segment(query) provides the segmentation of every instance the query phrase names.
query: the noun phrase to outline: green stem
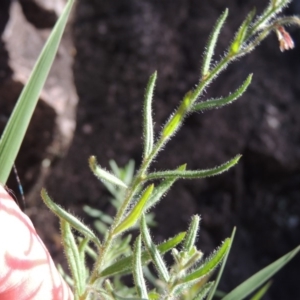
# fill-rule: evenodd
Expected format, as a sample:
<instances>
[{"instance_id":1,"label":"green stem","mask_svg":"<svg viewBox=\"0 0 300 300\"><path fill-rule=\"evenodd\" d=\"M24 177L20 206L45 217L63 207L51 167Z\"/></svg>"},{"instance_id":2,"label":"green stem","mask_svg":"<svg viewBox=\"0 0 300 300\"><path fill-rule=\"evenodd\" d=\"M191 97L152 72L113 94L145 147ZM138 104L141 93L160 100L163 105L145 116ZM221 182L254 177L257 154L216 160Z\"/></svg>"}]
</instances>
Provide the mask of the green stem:
<instances>
[{"instance_id":1,"label":"green stem","mask_svg":"<svg viewBox=\"0 0 300 300\"><path fill-rule=\"evenodd\" d=\"M205 78L202 78L199 84L191 97L191 108L193 105L197 100L203 91L212 81L221 71L225 69L228 64L233 58L233 56L226 55L208 74Z\"/></svg>"},{"instance_id":2,"label":"green stem","mask_svg":"<svg viewBox=\"0 0 300 300\"><path fill-rule=\"evenodd\" d=\"M246 36L245 40L247 40L253 36L258 29L260 25L264 23L262 22L266 22L264 21L270 17L270 15L271 15L276 11L277 7L275 6L274 8L269 11L270 12L261 17L253 27L249 30L247 35Z\"/></svg>"}]
</instances>

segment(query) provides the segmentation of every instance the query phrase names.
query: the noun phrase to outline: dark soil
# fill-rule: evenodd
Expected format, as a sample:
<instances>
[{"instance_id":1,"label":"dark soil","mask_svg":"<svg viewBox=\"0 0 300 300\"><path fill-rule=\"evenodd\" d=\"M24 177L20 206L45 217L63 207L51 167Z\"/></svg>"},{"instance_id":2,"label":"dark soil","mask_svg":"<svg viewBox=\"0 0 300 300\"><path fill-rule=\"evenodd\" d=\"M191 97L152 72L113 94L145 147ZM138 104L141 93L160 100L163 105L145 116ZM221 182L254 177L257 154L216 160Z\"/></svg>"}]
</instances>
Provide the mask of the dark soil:
<instances>
[{"instance_id":1,"label":"dark soil","mask_svg":"<svg viewBox=\"0 0 300 300\"><path fill-rule=\"evenodd\" d=\"M232 250L220 288L225 291L229 291L252 274L294 248L300 244L300 88L299 84L300 78L300 33L299 29L289 28L297 48L285 53L280 53L275 34L271 36L253 53L230 66L206 92L205 98L221 96L233 91L244 81L249 73L254 73L252 85L239 101L222 109L193 115L186 120L185 125L158 158L153 168L158 170L176 167L186 162L189 169L214 167L239 153L243 155L239 165L232 170L218 177L193 181L179 181L172 190L155 209L156 219L160 226L154 229L154 235L157 242L186 229L192 214L200 214L202 219L198 245L207 254L231 234L233 227L238 226ZM107 1L84 0L78 1L72 24L73 40L76 51L73 70L75 83L80 100L77 109L77 124L73 140L65 156L54 161L50 174L44 184L55 201L82 216L82 206L86 204L111 212L106 190L89 171L87 160L90 155L95 155L102 166L108 167L108 159L114 159L121 167L132 157L139 166L142 150L141 114L144 91L149 77L154 70L158 70L158 80L155 92L154 111L157 132L186 92L194 86L199 78L201 55L211 28L227 5L231 11L218 46L216 58L222 54L245 15L255 5L259 13L268 1L230 1L226 4L219 0L206 1L178 0L171 1L123 0ZM61 247L57 227L57 220L44 208L39 199L28 199L28 212L55 259L61 261ZM300 255L274 277L273 284L265 299L300 299L299 273ZM1 69L6 70L4 77L10 77L5 50L1 44ZM21 155L25 163L29 154L36 151L36 147L28 147ZM286 13L291 14L299 13L296 1ZM21 173L26 173L30 166L21 163ZM28 192L33 187L33 182L24 182ZM33 130L32 135L36 138L37 131Z\"/></svg>"}]
</instances>

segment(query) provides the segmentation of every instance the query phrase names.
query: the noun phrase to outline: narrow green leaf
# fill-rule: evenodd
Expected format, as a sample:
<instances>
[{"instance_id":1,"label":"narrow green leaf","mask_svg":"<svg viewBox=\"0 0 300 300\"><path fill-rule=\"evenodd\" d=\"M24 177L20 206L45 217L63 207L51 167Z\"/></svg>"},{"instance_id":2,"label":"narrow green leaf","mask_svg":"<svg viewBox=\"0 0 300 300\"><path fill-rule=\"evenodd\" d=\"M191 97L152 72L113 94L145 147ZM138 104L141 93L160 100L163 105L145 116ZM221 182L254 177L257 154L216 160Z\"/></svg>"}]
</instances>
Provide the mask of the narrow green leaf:
<instances>
[{"instance_id":1,"label":"narrow green leaf","mask_svg":"<svg viewBox=\"0 0 300 300\"><path fill-rule=\"evenodd\" d=\"M158 186L157 185L152 193L152 194L147 202L145 210L146 211L157 204L161 199L163 196L167 194L167 193L170 189L177 179L178 178L170 178L172 179L167 179L162 181ZM186 167L186 164L182 165L177 169L180 171L185 171Z\"/></svg>"},{"instance_id":2,"label":"narrow green leaf","mask_svg":"<svg viewBox=\"0 0 300 300\"><path fill-rule=\"evenodd\" d=\"M272 283L272 281L270 281L268 282L255 293L256 294L252 296L250 300L261 300L262 298L266 293L269 289Z\"/></svg>"},{"instance_id":3,"label":"narrow green leaf","mask_svg":"<svg viewBox=\"0 0 300 300\"><path fill-rule=\"evenodd\" d=\"M255 22L251 25L251 29L249 31L247 35L247 39L248 38L254 35L264 29L274 17L284 9L292 0L284 0L280 1L277 1L277 3L274 3L274 1L270 1L269 5L266 8L261 15L256 18Z\"/></svg>"},{"instance_id":4,"label":"narrow green leaf","mask_svg":"<svg viewBox=\"0 0 300 300\"><path fill-rule=\"evenodd\" d=\"M113 219L110 215L106 214L98 209L93 208L87 205L84 205L83 207L83 211L90 216L94 218L97 218L103 222L107 223L108 224L112 224L113 220Z\"/></svg>"},{"instance_id":5,"label":"narrow green leaf","mask_svg":"<svg viewBox=\"0 0 300 300\"><path fill-rule=\"evenodd\" d=\"M148 295L146 286L142 269L141 256L141 236L139 235L136 240L134 247L133 256L133 276L136 290L139 297L143 298L148 299Z\"/></svg>"},{"instance_id":6,"label":"narrow green leaf","mask_svg":"<svg viewBox=\"0 0 300 300\"><path fill-rule=\"evenodd\" d=\"M154 188L154 184L151 184L146 188L141 197L138 201L134 207L121 223L114 229L113 234L114 235L116 235L130 228L131 227L138 221L142 214L144 210L147 201L151 195Z\"/></svg>"},{"instance_id":7,"label":"narrow green leaf","mask_svg":"<svg viewBox=\"0 0 300 300\"><path fill-rule=\"evenodd\" d=\"M252 78L252 74L250 74L240 87L233 93L228 96L224 98L210 99L206 101L198 103L197 103L193 106L192 111L202 111L206 109L208 109L219 108L228 104L230 104L242 96L242 95L247 89L251 82Z\"/></svg>"},{"instance_id":8,"label":"narrow green leaf","mask_svg":"<svg viewBox=\"0 0 300 300\"><path fill-rule=\"evenodd\" d=\"M115 161L116 160L109 160L109 164L113 173L116 177L121 178L121 170Z\"/></svg>"},{"instance_id":9,"label":"narrow green leaf","mask_svg":"<svg viewBox=\"0 0 300 300\"><path fill-rule=\"evenodd\" d=\"M106 277L111 276L122 273L122 274L127 272L131 270L132 268L132 255L129 256L119 260L108 267L101 272L101 276ZM158 249L161 254L163 254L169 251L175 247L182 242L186 234L187 233L183 232L175 236L157 246ZM150 262L151 258L148 252L146 251L142 251L141 257L142 265L144 265Z\"/></svg>"},{"instance_id":10,"label":"narrow green leaf","mask_svg":"<svg viewBox=\"0 0 300 300\"><path fill-rule=\"evenodd\" d=\"M82 263L75 239L72 232L71 228L68 222L63 219L60 219L62 239L62 241L67 259L69 264L70 270L72 274L72 277L74 281L75 295L82 295L85 289L85 265Z\"/></svg>"},{"instance_id":11,"label":"narrow green leaf","mask_svg":"<svg viewBox=\"0 0 300 300\"><path fill-rule=\"evenodd\" d=\"M131 252L130 242L132 237L130 234L128 235L122 239L118 239L120 240L116 241L112 248L112 251L111 251L109 260L111 261L115 261L120 257L122 256L123 257L130 254Z\"/></svg>"},{"instance_id":12,"label":"narrow green leaf","mask_svg":"<svg viewBox=\"0 0 300 300\"><path fill-rule=\"evenodd\" d=\"M221 266L214 284L207 298L207 300L211 300L214 296L222 275L228 258L231 248L234 238L236 230L236 227L234 227L234 228L231 235L230 240L230 246L229 244L228 250L222 262Z\"/></svg>"},{"instance_id":13,"label":"narrow green leaf","mask_svg":"<svg viewBox=\"0 0 300 300\"><path fill-rule=\"evenodd\" d=\"M192 272L186 276L182 279L182 282L185 283L192 281L201 279L203 277L208 275L221 263L229 249L231 241L228 237L219 248L219 249L215 250L213 254L209 257L205 263L201 265L198 269Z\"/></svg>"},{"instance_id":14,"label":"narrow green leaf","mask_svg":"<svg viewBox=\"0 0 300 300\"><path fill-rule=\"evenodd\" d=\"M84 224L71 214L67 212L62 208L51 200L45 189L42 189L41 194L41 196L44 202L49 209L56 215L61 219L65 220L66 221L75 229L86 237L92 241L99 247L101 247L101 243L100 241L92 231L91 229L90 229Z\"/></svg>"},{"instance_id":15,"label":"narrow green leaf","mask_svg":"<svg viewBox=\"0 0 300 300\"><path fill-rule=\"evenodd\" d=\"M230 52L229 50L230 55L234 55L234 54L238 53L242 46L247 36L248 32L250 28L250 24L252 21L256 11L254 8L247 16L246 18L243 22L235 36L234 40L231 45L230 48Z\"/></svg>"},{"instance_id":16,"label":"narrow green leaf","mask_svg":"<svg viewBox=\"0 0 300 300\"><path fill-rule=\"evenodd\" d=\"M79 245L78 244L78 249L80 256L80 258L83 264L85 264L85 254L87 246L88 246L89 240L88 238L83 238L82 240L81 238Z\"/></svg>"},{"instance_id":17,"label":"narrow green leaf","mask_svg":"<svg viewBox=\"0 0 300 300\"><path fill-rule=\"evenodd\" d=\"M275 273L288 263L300 250L300 245L293 250L280 258L268 266L258 272L245 281L225 296L222 300L238 300L243 299L246 297L272 277Z\"/></svg>"},{"instance_id":18,"label":"narrow green leaf","mask_svg":"<svg viewBox=\"0 0 300 300\"><path fill-rule=\"evenodd\" d=\"M158 273L161 280L165 282L169 282L170 277L169 273L160 253L158 248L153 242L150 235L149 231L147 227L146 221L144 216L142 216L141 221L141 228L140 230L142 235L143 241L149 253Z\"/></svg>"},{"instance_id":19,"label":"narrow green leaf","mask_svg":"<svg viewBox=\"0 0 300 300\"><path fill-rule=\"evenodd\" d=\"M95 261L97 260L98 256L98 255L94 249L93 249L88 245L87 244L85 251L86 251L86 255L87 253L90 257L91 258Z\"/></svg>"},{"instance_id":20,"label":"narrow green leaf","mask_svg":"<svg viewBox=\"0 0 300 300\"><path fill-rule=\"evenodd\" d=\"M147 180L160 179L180 178L187 179L192 179L209 177L217 175L222 173L228 170L235 165L236 165L241 157L241 155L238 155L234 157L234 158L227 162L221 165L211 169L200 170L196 170L180 171L181 170L164 171L151 173L147 176Z\"/></svg>"},{"instance_id":21,"label":"narrow green leaf","mask_svg":"<svg viewBox=\"0 0 300 300\"><path fill-rule=\"evenodd\" d=\"M89 159L89 164L90 168L96 177L97 177L101 180L106 181L112 184L119 186L123 188L127 188L127 185L121 180L112 174L98 166L97 163L95 156L91 156Z\"/></svg>"},{"instance_id":22,"label":"narrow green leaf","mask_svg":"<svg viewBox=\"0 0 300 300\"><path fill-rule=\"evenodd\" d=\"M226 8L225 10L219 18L216 23L208 40L205 53L204 54L204 58L202 68L202 77L206 77L208 72L209 74L212 57L214 53L215 48L221 28L222 28L226 19L228 15L228 9Z\"/></svg>"},{"instance_id":23,"label":"narrow green leaf","mask_svg":"<svg viewBox=\"0 0 300 300\"><path fill-rule=\"evenodd\" d=\"M78 249L80 261L81 267L82 265L82 271L81 269L82 274L81 275L83 279L84 277L84 282L86 282L86 280L88 277L89 272L86 266L86 254L88 250L87 251L89 241L91 241L87 238L82 238L78 237L79 242Z\"/></svg>"},{"instance_id":24,"label":"narrow green leaf","mask_svg":"<svg viewBox=\"0 0 300 300\"><path fill-rule=\"evenodd\" d=\"M205 298L210 291L214 283L215 282L209 282L207 283L202 287L200 292L195 296L193 300L201 300L205 299Z\"/></svg>"},{"instance_id":25,"label":"narrow green leaf","mask_svg":"<svg viewBox=\"0 0 300 300\"><path fill-rule=\"evenodd\" d=\"M74 0L69 0L51 33L34 67L30 77L19 98L17 103L1 137L0 144L0 164L1 168L0 173L0 183L5 184L10 173L24 137L41 92L56 54L61 38L74 2Z\"/></svg>"},{"instance_id":26,"label":"narrow green leaf","mask_svg":"<svg viewBox=\"0 0 300 300\"><path fill-rule=\"evenodd\" d=\"M152 152L154 141L154 135L153 130L154 132L154 126L152 116L152 103L153 95L155 84L157 77L157 72L153 72L155 73L150 77L146 90L144 102L143 115L144 115L143 119L143 123L144 145L144 152L143 156L144 158L148 157L151 152Z\"/></svg>"},{"instance_id":27,"label":"narrow green leaf","mask_svg":"<svg viewBox=\"0 0 300 300\"><path fill-rule=\"evenodd\" d=\"M198 262L202 260L203 256L203 253L197 249L195 245L191 250L191 251L192 252L188 253L189 257L188 259L182 267L183 270L187 270L195 266Z\"/></svg>"},{"instance_id":28,"label":"narrow green leaf","mask_svg":"<svg viewBox=\"0 0 300 300\"><path fill-rule=\"evenodd\" d=\"M172 114L164 126L162 130L161 137L165 140L167 140L171 138L178 130L181 126L185 117L186 117L187 112L190 108L190 106L192 102L192 97L193 93L190 91L186 93L180 105L173 115Z\"/></svg>"},{"instance_id":29,"label":"narrow green leaf","mask_svg":"<svg viewBox=\"0 0 300 300\"><path fill-rule=\"evenodd\" d=\"M77 237L78 242L79 240L78 249L81 266L83 266L81 271L82 273L81 275L85 282L86 282L87 279L89 275L89 271L87 267L86 266L86 253L90 255L91 252L90 251L94 252L96 254L88 245L90 240L87 238ZM97 258L97 255L96 256Z\"/></svg>"},{"instance_id":30,"label":"narrow green leaf","mask_svg":"<svg viewBox=\"0 0 300 300\"><path fill-rule=\"evenodd\" d=\"M125 169L125 174L123 180L125 183L125 184L129 185L132 182L135 170L135 162L132 158L127 164L124 169Z\"/></svg>"},{"instance_id":31,"label":"narrow green leaf","mask_svg":"<svg viewBox=\"0 0 300 300\"><path fill-rule=\"evenodd\" d=\"M192 220L186 235L185 239L183 243L183 251L190 252L192 249L194 247L198 232L199 228L200 218L198 215L194 215L192 218Z\"/></svg>"},{"instance_id":32,"label":"narrow green leaf","mask_svg":"<svg viewBox=\"0 0 300 300\"><path fill-rule=\"evenodd\" d=\"M104 283L105 291L110 297L109 300L113 300L117 298L114 297L114 288L111 283L109 279L106 279Z\"/></svg>"}]
</instances>

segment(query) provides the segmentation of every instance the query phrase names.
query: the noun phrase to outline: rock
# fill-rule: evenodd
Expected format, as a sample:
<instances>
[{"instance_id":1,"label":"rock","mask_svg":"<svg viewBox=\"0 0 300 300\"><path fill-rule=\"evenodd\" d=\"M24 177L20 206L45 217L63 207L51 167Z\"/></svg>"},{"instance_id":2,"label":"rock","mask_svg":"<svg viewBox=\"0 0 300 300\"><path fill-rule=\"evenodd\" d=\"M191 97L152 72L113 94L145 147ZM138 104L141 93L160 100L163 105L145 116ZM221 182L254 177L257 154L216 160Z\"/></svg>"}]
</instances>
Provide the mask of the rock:
<instances>
[{"instance_id":1,"label":"rock","mask_svg":"<svg viewBox=\"0 0 300 300\"><path fill-rule=\"evenodd\" d=\"M65 2L62 0L56 0L52 1L44 0L19 0L23 10L24 15L28 21L32 24L37 28L52 28L54 25L58 17L61 13Z\"/></svg>"}]
</instances>

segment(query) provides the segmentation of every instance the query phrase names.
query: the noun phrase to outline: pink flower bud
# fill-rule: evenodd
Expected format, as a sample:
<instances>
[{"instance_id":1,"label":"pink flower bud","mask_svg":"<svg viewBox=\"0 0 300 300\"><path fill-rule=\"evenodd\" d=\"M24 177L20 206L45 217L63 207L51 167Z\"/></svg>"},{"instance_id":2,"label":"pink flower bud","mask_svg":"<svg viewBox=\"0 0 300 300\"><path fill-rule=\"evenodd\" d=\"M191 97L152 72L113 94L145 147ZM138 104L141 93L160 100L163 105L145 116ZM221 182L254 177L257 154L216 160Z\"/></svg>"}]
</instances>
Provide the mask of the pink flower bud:
<instances>
[{"instance_id":1,"label":"pink flower bud","mask_svg":"<svg viewBox=\"0 0 300 300\"><path fill-rule=\"evenodd\" d=\"M285 30L283 26L278 26L276 29L276 33L279 41L279 45L280 49L282 52L286 50L293 49L294 47L294 42L291 37L289 33Z\"/></svg>"}]
</instances>

